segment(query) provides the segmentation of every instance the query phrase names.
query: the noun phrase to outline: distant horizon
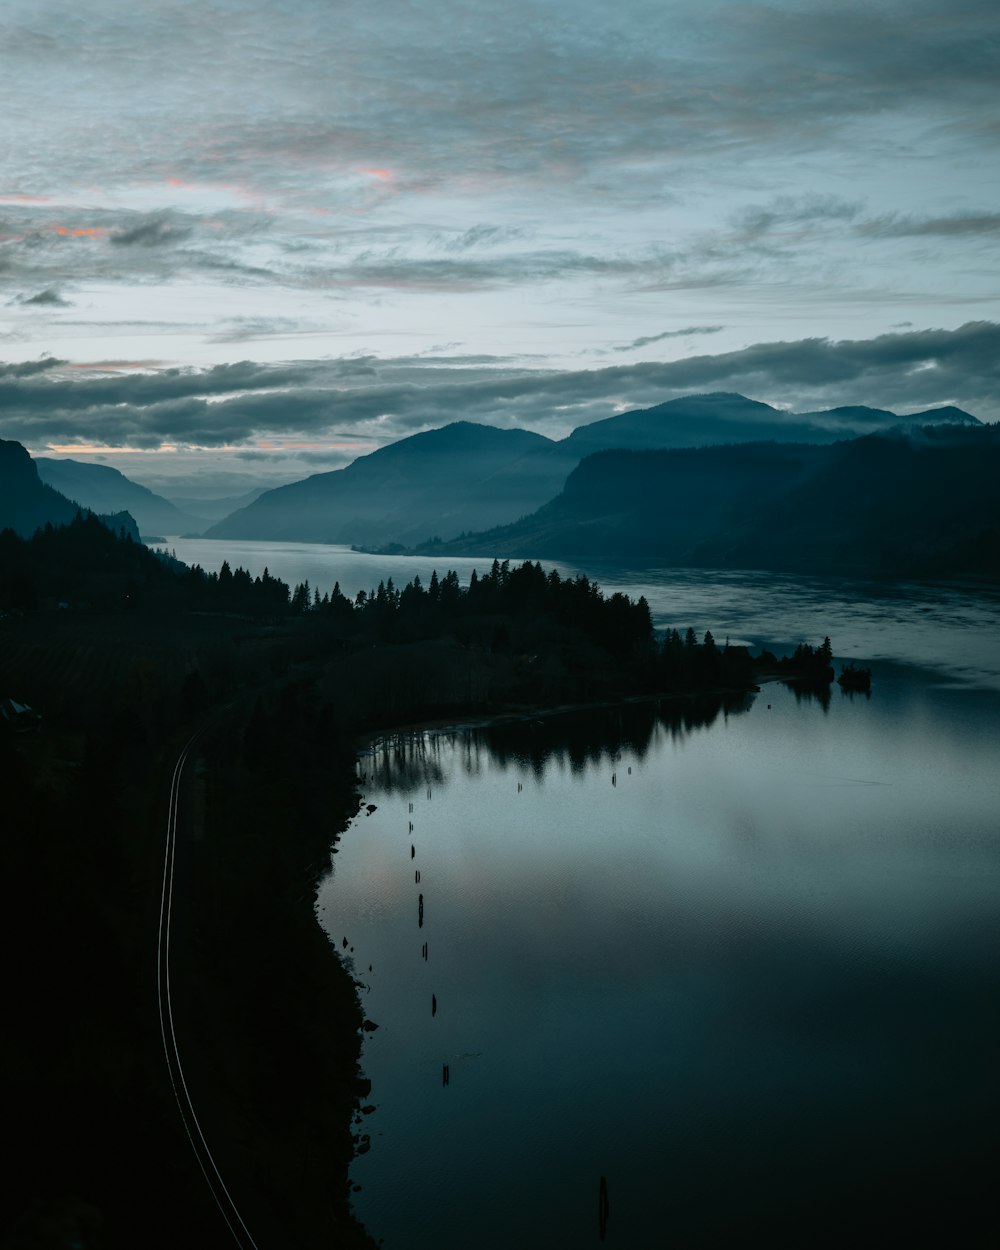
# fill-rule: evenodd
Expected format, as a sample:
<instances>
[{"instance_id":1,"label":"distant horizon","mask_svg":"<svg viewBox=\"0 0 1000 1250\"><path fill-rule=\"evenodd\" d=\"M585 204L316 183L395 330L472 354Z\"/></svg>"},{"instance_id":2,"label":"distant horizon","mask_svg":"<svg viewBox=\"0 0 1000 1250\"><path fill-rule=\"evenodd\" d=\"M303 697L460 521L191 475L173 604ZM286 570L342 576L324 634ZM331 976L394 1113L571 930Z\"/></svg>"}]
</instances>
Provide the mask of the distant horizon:
<instances>
[{"instance_id":1,"label":"distant horizon","mask_svg":"<svg viewBox=\"0 0 1000 1250\"><path fill-rule=\"evenodd\" d=\"M237 449L192 451L171 464L168 452L137 452L133 449L96 446L28 448L33 459L66 460L100 465L118 470L135 483L167 497L173 489L182 497L210 500L273 489L318 473L344 468L363 456L418 434L462 423L502 429L528 429L520 426L501 426L487 420L457 416L438 425L402 433L379 444L366 447L338 464L305 463L300 469L274 467L269 473L234 470L227 467L235 459L244 464L249 462ZM531 431L558 442L572 431L626 412L641 411L674 401L717 395L732 395L769 406L789 416L848 408L865 408L892 412L902 418L936 408L958 408L986 424L995 424L1000 417L988 420L958 404L943 402L932 405L915 404L900 405L898 409L872 403L832 404L806 409L795 409L734 391L692 391L649 404L618 406L616 412L592 416L558 435L538 430ZM155 471L158 464L170 465L166 471ZM0 438L8 437L0 423Z\"/></svg>"},{"instance_id":2,"label":"distant horizon","mask_svg":"<svg viewBox=\"0 0 1000 1250\"><path fill-rule=\"evenodd\" d=\"M798 411L861 403L903 412L952 402L987 421L1000 421L1000 292L994 255L1000 228L1000 171L992 122L1000 107L1000 12L978 1L888 0L878 6L799 0L745 6L726 0L638 0L614 7L591 0L514 0L501 11L463 0L433 5L298 2L293 11L265 0L196 7L180 0L124 9L120 1L8 0L0 40L0 105L8 122L0 204L0 434L43 454L105 456L148 484L187 475L228 493L342 466L360 454L459 417L561 437L574 427L690 392L731 390Z\"/></svg>"}]
</instances>

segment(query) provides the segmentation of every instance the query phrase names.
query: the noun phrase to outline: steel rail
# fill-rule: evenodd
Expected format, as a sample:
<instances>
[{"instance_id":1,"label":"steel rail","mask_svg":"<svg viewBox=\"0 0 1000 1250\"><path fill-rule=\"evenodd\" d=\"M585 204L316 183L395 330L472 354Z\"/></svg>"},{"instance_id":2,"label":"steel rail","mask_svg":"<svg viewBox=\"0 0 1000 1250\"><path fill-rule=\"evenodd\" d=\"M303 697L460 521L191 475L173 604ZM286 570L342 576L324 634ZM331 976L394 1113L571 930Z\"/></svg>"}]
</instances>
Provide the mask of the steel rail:
<instances>
[{"instance_id":1,"label":"steel rail","mask_svg":"<svg viewBox=\"0 0 1000 1250\"><path fill-rule=\"evenodd\" d=\"M207 1142L196 1112L184 1074L178 1046L171 998L170 949L178 816L181 786L185 766L198 733L183 746L175 764L170 789L164 850L164 861L157 943L157 998L163 1049L172 1088L186 1134L204 1179L235 1242L243 1250L259 1250L223 1179Z\"/></svg>"}]
</instances>

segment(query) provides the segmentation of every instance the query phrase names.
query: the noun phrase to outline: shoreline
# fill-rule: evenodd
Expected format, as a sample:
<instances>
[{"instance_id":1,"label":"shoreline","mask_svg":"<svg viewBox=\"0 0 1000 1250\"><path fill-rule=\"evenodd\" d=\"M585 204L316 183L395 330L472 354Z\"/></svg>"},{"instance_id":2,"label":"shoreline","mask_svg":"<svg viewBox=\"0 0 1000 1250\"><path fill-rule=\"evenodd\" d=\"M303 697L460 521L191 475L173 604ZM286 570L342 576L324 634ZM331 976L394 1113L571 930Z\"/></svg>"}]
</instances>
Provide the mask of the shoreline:
<instances>
[{"instance_id":1,"label":"shoreline","mask_svg":"<svg viewBox=\"0 0 1000 1250\"><path fill-rule=\"evenodd\" d=\"M449 718L432 718L364 732L356 740L359 757L380 743L399 736L426 733L442 733L511 724L549 717L625 706L672 701L723 698L731 696L760 694L761 684L743 688L729 687L695 691L678 691L625 696L618 699L607 699L552 705L511 706L510 710ZM778 675L760 678L762 683L786 680Z\"/></svg>"}]
</instances>

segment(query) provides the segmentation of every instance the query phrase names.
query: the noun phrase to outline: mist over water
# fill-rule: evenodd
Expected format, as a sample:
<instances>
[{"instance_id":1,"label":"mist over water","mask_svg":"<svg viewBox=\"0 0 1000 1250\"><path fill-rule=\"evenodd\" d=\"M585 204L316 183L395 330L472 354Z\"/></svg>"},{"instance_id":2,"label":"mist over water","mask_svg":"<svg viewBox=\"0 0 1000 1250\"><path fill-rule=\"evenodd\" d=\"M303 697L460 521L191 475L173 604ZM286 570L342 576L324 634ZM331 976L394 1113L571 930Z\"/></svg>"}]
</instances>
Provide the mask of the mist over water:
<instances>
[{"instance_id":1,"label":"mist over water","mask_svg":"<svg viewBox=\"0 0 1000 1250\"><path fill-rule=\"evenodd\" d=\"M585 568L562 562L542 562L568 576L584 573L610 594L616 591L647 597L657 629L694 626L700 634L710 628L717 640L789 649L803 641L816 643L829 634L839 660L880 661L930 667L941 679L1000 689L1000 592L996 588L865 582L839 578L811 578L755 572L664 568L653 563L588 564ZM399 588L418 574L426 585L434 568L441 575L452 566L465 586L474 568L483 574L491 563L488 559L374 556L335 545L169 538L165 545L184 561L216 572L224 559L259 576L265 569L293 586L306 580L323 595L337 582L350 598L391 577Z\"/></svg>"},{"instance_id":2,"label":"mist over water","mask_svg":"<svg viewBox=\"0 0 1000 1250\"><path fill-rule=\"evenodd\" d=\"M588 573L609 590L621 589L635 596L646 595L657 627L693 624L700 633L709 628L717 639L784 650L831 635L838 660L886 661L929 668L941 679L1000 689L1000 591L996 588L920 583L883 583L850 579L776 575L764 572L678 569L616 565L588 567Z\"/></svg>"}]
</instances>

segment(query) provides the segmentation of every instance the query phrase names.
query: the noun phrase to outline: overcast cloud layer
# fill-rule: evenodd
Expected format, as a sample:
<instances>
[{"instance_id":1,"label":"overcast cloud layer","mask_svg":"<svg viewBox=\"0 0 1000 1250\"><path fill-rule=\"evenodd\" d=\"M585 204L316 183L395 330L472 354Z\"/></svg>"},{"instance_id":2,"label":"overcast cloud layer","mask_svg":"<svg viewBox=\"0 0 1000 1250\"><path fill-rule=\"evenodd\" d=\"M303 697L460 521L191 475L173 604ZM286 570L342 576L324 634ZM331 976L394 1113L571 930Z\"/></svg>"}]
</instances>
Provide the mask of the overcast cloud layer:
<instances>
[{"instance_id":1,"label":"overcast cloud layer","mask_svg":"<svg viewBox=\"0 0 1000 1250\"><path fill-rule=\"evenodd\" d=\"M226 0L68 3L8 0L0 17L0 88L5 152L0 174L0 360L65 363L2 377L0 435L45 444L153 448L164 442L274 455L277 446L337 462L353 439L368 446L458 416L560 433L584 420L692 390L737 390L790 407L856 402L899 408L950 402L995 419L998 293L1000 17L993 1L728 4L707 0L607 3L513 0L511 4Z\"/></svg>"}]
</instances>

